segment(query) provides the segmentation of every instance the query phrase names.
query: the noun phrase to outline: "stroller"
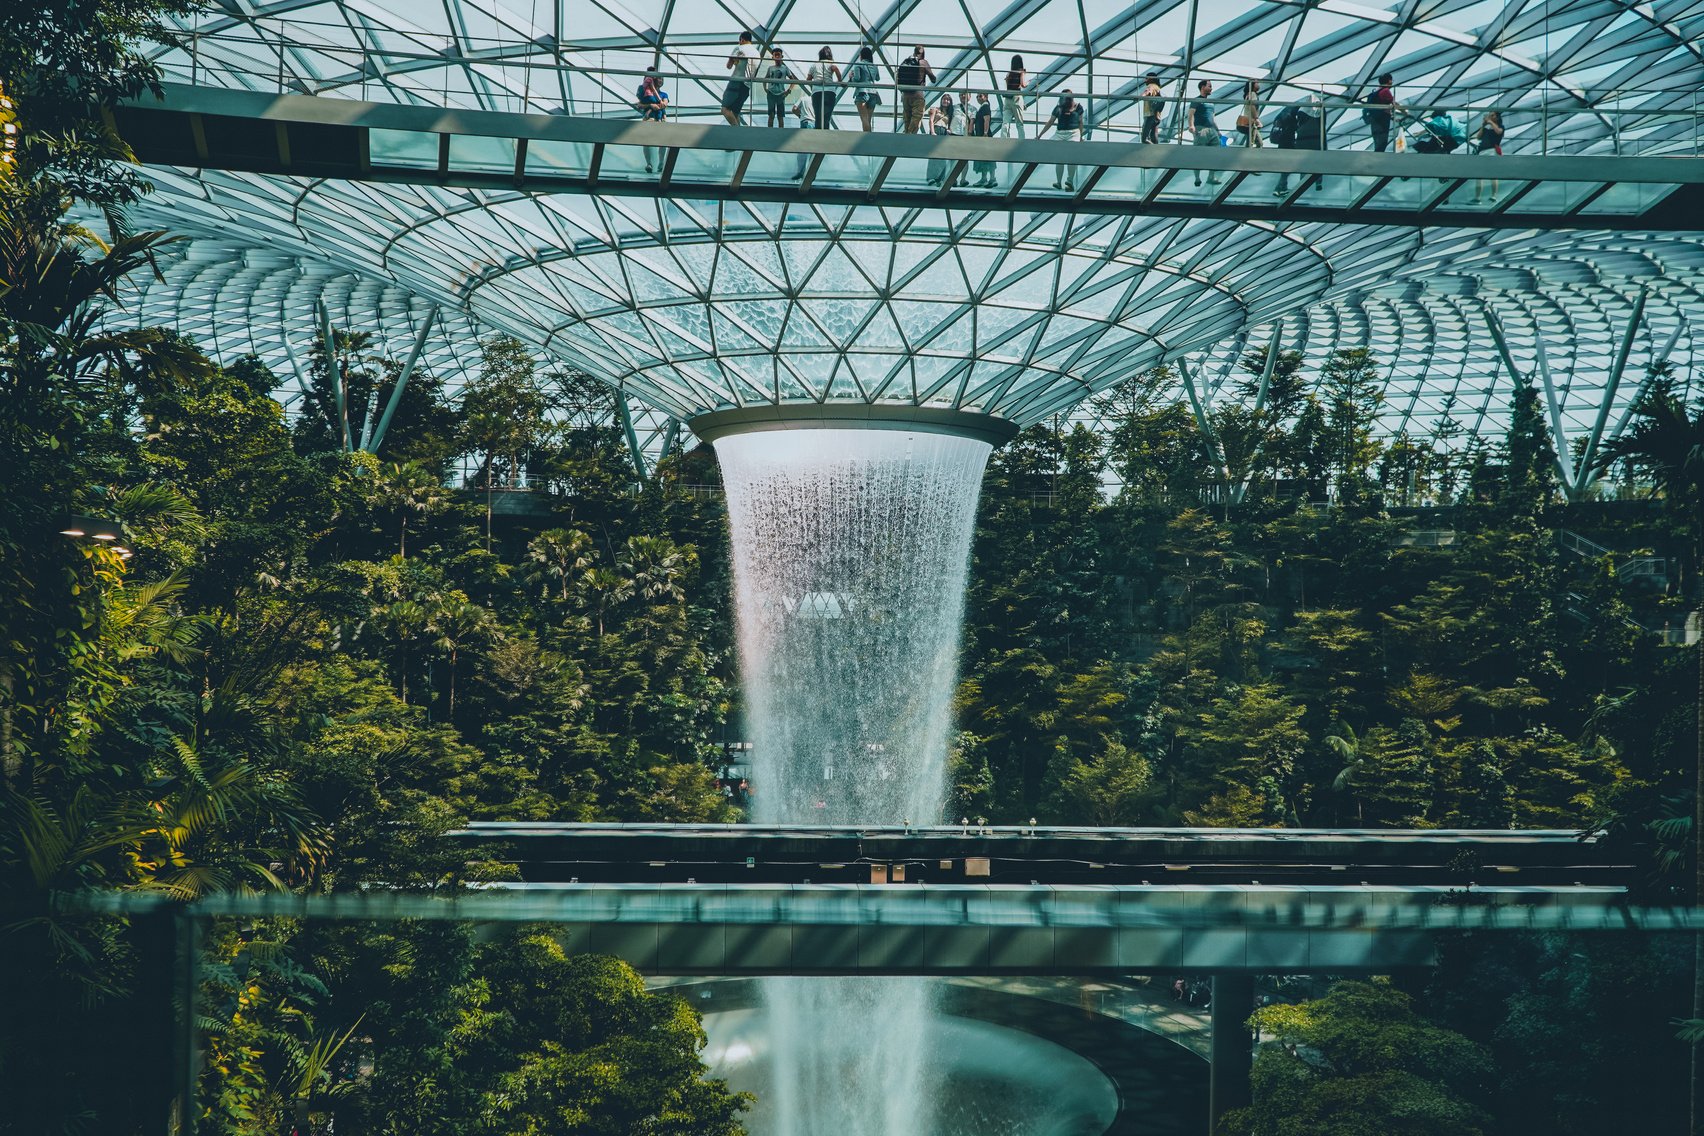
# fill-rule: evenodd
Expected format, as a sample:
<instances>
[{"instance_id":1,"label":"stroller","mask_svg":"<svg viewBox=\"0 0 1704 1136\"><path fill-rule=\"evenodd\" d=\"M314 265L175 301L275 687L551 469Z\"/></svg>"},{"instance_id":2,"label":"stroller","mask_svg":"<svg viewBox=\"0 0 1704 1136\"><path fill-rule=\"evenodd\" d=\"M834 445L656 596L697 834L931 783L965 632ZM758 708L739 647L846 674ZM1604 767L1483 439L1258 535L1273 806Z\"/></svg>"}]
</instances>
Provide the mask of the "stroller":
<instances>
[{"instance_id":1,"label":"stroller","mask_svg":"<svg viewBox=\"0 0 1704 1136\"><path fill-rule=\"evenodd\" d=\"M1414 152L1440 154L1453 152L1468 142L1467 131L1448 112L1436 111L1429 117L1417 121L1418 130L1411 135L1410 147Z\"/></svg>"}]
</instances>

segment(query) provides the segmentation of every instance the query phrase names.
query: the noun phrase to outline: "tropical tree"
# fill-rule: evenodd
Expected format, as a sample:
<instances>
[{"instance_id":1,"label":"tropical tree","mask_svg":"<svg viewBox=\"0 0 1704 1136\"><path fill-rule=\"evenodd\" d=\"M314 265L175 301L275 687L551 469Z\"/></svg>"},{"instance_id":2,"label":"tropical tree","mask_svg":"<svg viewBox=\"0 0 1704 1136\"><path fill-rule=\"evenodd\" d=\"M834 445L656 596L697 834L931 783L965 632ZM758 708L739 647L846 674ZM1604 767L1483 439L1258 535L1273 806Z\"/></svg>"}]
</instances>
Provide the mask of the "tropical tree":
<instances>
[{"instance_id":1,"label":"tropical tree","mask_svg":"<svg viewBox=\"0 0 1704 1136\"><path fill-rule=\"evenodd\" d=\"M1490 1059L1485 1050L1462 1035L1431 1023L1415 1011L1408 996L1386 985L1347 981L1337 983L1323 998L1298 1004L1275 1004L1257 1011L1248 1022L1264 1040L1257 1051L1252 1076L1254 1105L1226 1116L1222 1127L1232 1136L1359 1136L1370 1133L1436 1136L1483 1136L1491 1119L1484 1108Z\"/></svg>"},{"instance_id":2,"label":"tropical tree","mask_svg":"<svg viewBox=\"0 0 1704 1136\"><path fill-rule=\"evenodd\" d=\"M1704 590L1698 577L1704 566L1704 407L1694 412L1676 392L1667 370L1651 375L1648 392L1637 405L1632 429L1604 446L1596 468L1602 472L1619 462L1626 462L1643 471L1662 493L1667 511L1687 541L1687 586L1694 606L1693 625L1704 629ZM1704 907L1704 642L1694 648L1698 658L1694 714L1695 720L1693 829L1694 903ZM1691 1080L1693 1131L1704 1125L1704 1043L1697 1039L1691 1041L1693 1058ZM1698 936L1695 952L1692 1021L1704 1021L1704 935Z\"/></svg>"},{"instance_id":3,"label":"tropical tree","mask_svg":"<svg viewBox=\"0 0 1704 1136\"><path fill-rule=\"evenodd\" d=\"M539 586L541 599L548 599L554 590L560 602L567 603L570 597L570 586L596 563L597 553L591 537L580 530L554 528L539 533L528 542L526 574L529 581Z\"/></svg>"},{"instance_id":4,"label":"tropical tree","mask_svg":"<svg viewBox=\"0 0 1704 1136\"><path fill-rule=\"evenodd\" d=\"M384 491L389 504L395 509L399 518L399 556L406 559L408 527L411 517L422 520L449 507L449 495L436 477L420 462L392 463L384 469Z\"/></svg>"}]
</instances>

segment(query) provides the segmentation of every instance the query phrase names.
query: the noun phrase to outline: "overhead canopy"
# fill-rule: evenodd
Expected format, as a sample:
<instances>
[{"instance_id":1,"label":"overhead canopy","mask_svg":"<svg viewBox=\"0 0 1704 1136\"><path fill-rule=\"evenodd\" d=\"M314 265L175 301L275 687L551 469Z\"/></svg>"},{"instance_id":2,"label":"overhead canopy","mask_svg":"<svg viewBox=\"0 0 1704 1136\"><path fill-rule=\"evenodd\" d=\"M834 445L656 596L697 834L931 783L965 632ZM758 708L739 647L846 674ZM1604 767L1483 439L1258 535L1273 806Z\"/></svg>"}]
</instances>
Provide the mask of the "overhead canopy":
<instances>
[{"instance_id":1,"label":"overhead canopy","mask_svg":"<svg viewBox=\"0 0 1704 1136\"><path fill-rule=\"evenodd\" d=\"M1359 222L978 209L973 202L856 205L574 191L325 180L290 174L159 168L141 218L196 238L141 309L156 319L174 308L216 350L305 351L312 338L312 301L329 293L344 320L406 344L410 322L434 304L450 316L426 364L465 367L472 336L502 329L676 417L781 401L895 402L980 411L1027 423L1067 410L1134 371L1168 359L1190 359L1208 399L1230 397L1231 367L1282 325L1285 343L1317 356L1338 346L1372 346L1389 373L1386 428L1426 432L1447 418L1475 431L1499 428L1511 363L1538 376L1536 338L1545 337L1557 423L1589 431L1608 392L1614 424L1640 384L1610 381L1614 354L1638 305L1627 373L1665 352L1684 364L1703 305L1697 238L1635 231L1397 227ZM1169 100L1165 137L1177 137L1185 75L1218 79L1221 94L1257 77L1268 103L1323 93L1333 149L1367 148L1367 129L1352 103L1387 69L1408 107L1449 109L1475 127L1484 107L1503 111L1510 157L1664 156L1696 153L1704 13L1680 4L1470 2L1102 4L1091 0L872 6L844 2L753 11L699 3L250 3L227 3L159 57L168 79L210 88L303 94L414 106L632 119L631 91L644 68L663 72L680 122L713 124L734 32L746 25L799 61L826 45L842 63L863 43L876 45L885 70L914 43L925 46L946 86L999 88L1012 54L1023 54L1037 95L1086 94L1099 139L1126 140L1138 126L1141 76L1156 70ZM254 295L278 309L261 327L250 316ZM1488 315L1507 333L1507 354L1492 343Z\"/></svg>"}]
</instances>

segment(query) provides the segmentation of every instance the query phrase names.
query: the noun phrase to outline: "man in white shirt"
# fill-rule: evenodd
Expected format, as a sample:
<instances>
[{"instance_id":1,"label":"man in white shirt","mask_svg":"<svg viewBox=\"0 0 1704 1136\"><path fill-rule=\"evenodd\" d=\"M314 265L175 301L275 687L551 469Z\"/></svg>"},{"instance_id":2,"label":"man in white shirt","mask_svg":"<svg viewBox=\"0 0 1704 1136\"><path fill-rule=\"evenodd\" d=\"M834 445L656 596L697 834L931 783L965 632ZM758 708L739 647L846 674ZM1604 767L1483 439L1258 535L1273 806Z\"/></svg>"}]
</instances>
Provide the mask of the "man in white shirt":
<instances>
[{"instance_id":1,"label":"man in white shirt","mask_svg":"<svg viewBox=\"0 0 1704 1136\"><path fill-rule=\"evenodd\" d=\"M744 125L741 112L751 90L751 81L755 77L758 65L752 34L748 31L741 31L737 44L728 59L725 67L733 73L723 97L721 107L723 115L730 125Z\"/></svg>"}]
</instances>

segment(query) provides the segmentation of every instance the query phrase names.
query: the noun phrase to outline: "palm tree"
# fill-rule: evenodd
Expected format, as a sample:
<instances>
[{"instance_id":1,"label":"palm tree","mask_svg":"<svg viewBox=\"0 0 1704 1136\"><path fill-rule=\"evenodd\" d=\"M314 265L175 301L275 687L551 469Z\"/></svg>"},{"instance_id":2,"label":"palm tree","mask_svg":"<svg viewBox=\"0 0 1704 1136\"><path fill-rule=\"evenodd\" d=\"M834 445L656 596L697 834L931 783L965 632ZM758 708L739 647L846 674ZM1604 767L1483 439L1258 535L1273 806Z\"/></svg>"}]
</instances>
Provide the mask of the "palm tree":
<instances>
[{"instance_id":1,"label":"palm tree","mask_svg":"<svg viewBox=\"0 0 1704 1136\"><path fill-rule=\"evenodd\" d=\"M601 639L605 633L606 615L611 608L624 602L633 595L634 582L622 572L610 568L594 567L587 570L582 576L584 587L595 596L595 615L597 636Z\"/></svg>"},{"instance_id":2,"label":"palm tree","mask_svg":"<svg viewBox=\"0 0 1704 1136\"><path fill-rule=\"evenodd\" d=\"M460 650L471 643L490 636L495 623L494 615L487 609L464 598L450 599L432 615L431 626L436 636L435 645L448 653L450 662L448 697L448 712L452 717L455 711L457 670Z\"/></svg>"},{"instance_id":3,"label":"palm tree","mask_svg":"<svg viewBox=\"0 0 1704 1136\"><path fill-rule=\"evenodd\" d=\"M443 487L421 462L392 463L386 470L386 485L392 505L397 509L400 518L399 557L406 559L406 538L410 516L416 516L423 519L448 507L448 496Z\"/></svg>"},{"instance_id":4,"label":"palm tree","mask_svg":"<svg viewBox=\"0 0 1704 1136\"><path fill-rule=\"evenodd\" d=\"M1684 584L1691 593L1694 607L1693 625L1704 628L1704 589L1699 588L1699 573L1704 564L1704 407L1694 413L1676 393L1666 364L1647 376L1648 390L1635 407L1636 420L1631 431L1605 445L1594 465L1599 473L1624 460L1650 477L1689 540ZM1695 778L1692 822L1695 903L1704 907L1704 642L1697 646L1698 676L1695 700ZM1694 1039L1691 1048L1691 1131L1700 1131L1704 1120L1704 1046ZM1692 1020L1704 1020L1704 934L1696 940Z\"/></svg>"},{"instance_id":5,"label":"palm tree","mask_svg":"<svg viewBox=\"0 0 1704 1136\"><path fill-rule=\"evenodd\" d=\"M618 568L632 580L632 594L644 601L681 603L685 601L684 583L696 563L695 554L665 537L635 536L627 540Z\"/></svg>"},{"instance_id":6,"label":"palm tree","mask_svg":"<svg viewBox=\"0 0 1704 1136\"><path fill-rule=\"evenodd\" d=\"M399 691L401 700L405 705L408 701L409 645L425 638L430 630L429 614L424 606L412 600L399 600L375 611L375 621L396 642L399 652Z\"/></svg>"},{"instance_id":7,"label":"palm tree","mask_svg":"<svg viewBox=\"0 0 1704 1136\"><path fill-rule=\"evenodd\" d=\"M1342 735L1327 735L1324 740L1328 748L1344 765L1333 781L1332 790L1339 793L1348 791L1353 794L1357 811L1357 827L1364 827L1363 804L1359 793L1355 788L1358 776L1366 767L1366 756L1362 751L1361 742L1352 726L1346 723L1341 726Z\"/></svg>"},{"instance_id":8,"label":"palm tree","mask_svg":"<svg viewBox=\"0 0 1704 1136\"><path fill-rule=\"evenodd\" d=\"M541 599L548 596L553 582L558 586L560 601L568 602L570 583L593 566L597 555L591 536L579 530L556 528L541 532L529 542L527 549L527 579L541 587Z\"/></svg>"}]
</instances>

